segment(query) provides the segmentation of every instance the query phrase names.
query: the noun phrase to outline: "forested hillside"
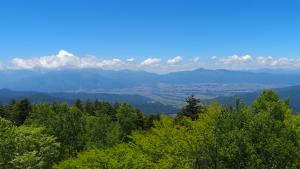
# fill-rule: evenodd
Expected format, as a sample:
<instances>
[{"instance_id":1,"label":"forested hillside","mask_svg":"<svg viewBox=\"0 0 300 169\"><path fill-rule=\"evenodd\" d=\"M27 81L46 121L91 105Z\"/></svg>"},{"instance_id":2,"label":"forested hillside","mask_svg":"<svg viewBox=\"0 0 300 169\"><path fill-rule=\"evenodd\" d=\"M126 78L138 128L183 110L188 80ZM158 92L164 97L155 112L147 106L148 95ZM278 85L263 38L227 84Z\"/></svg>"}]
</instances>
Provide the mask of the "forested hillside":
<instances>
[{"instance_id":1,"label":"forested hillside","mask_svg":"<svg viewBox=\"0 0 300 169\"><path fill-rule=\"evenodd\" d=\"M276 91L281 99L289 99L289 104L292 109L293 109L294 113L296 113L300 112L300 104L299 99L300 101L300 86L292 86L290 87L276 88L272 90ZM220 103L225 104L230 106L234 106L235 104L235 100L236 98L240 98L243 102L244 103L249 105L250 104L260 95L261 91L255 91L257 92L252 92L237 94L233 96L229 96L217 97L216 100L218 100Z\"/></svg>"},{"instance_id":2,"label":"forested hillside","mask_svg":"<svg viewBox=\"0 0 300 169\"><path fill-rule=\"evenodd\" d=\"M7 89L0 89L0 104L5 104L9 103L13 99L19 99L28 98L33 104L40 103L66 103L71 104L78 99L82 100L84 102L88 101L93 102L97 100L105 101L111 104L120 103L127 103L132 105L138 108L142 111L147 114L163 113L168 114L174 114L178 112L178 108L171 106L163 104L150 98L138 95L122 94L98 93L74 92L47 93L28 91L15 91Z\"/></svg>"},{"instance_id":3,"label":"forested hillside","mask_svg":"<svg viewBox=\"0 0 300 169\"><path fill-rule=\"evenodd\" d=\"M147 115L128 104L111 104L102 101L88 102L75 101L73 105L49 103L31 104L28 99L14 100L0 107L0 168L7 169L17 169L21 168L34 169L40 168L45 169L53 168L58 169L85 169L89 168L128 169L155 168L160 169L221 168L243 168L280 169L284 168L295 169L300 168L300 116L292 114L288 100L281 100L276 93L270 90L265 90L248 107L239 100L235 100L235 105L230 107L220 104L215 101L206 106L193 96L186 98L186 104L176 117L157 115Z\"/></svg>"}]
</instances>

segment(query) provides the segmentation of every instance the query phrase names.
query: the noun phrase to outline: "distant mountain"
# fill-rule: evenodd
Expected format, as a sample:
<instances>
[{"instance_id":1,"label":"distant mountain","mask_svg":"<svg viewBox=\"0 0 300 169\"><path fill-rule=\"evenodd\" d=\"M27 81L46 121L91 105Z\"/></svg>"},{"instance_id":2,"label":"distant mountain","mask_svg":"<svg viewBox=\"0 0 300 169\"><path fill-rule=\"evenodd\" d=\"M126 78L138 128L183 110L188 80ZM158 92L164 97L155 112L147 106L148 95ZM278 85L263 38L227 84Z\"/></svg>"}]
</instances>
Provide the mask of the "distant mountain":
<instances>
[{"instance_id":1,"label":"distant mountain","mask_svg":"<svg viewBox=\"0 0 300 169\"><path fill-rule=\"evenodd\" d=\"M143 71L136 71L124 70L116 71L110 70L92 69L78 70L72 69L74 70L61 70L44 72L42 71L34 71L12 70L0 71L0 88L8 88L13 90L17 90L51 92L80 91L108 90L138 87L145 85L151 86L162 83L173 84L185 84L206 83L227 84L225 83L248 84L292 85L300 85L300 74L274 73L257 72L237 71L222 70L222 69L217 70L199 69L192 71L175 72L166 74L156 74Z\"/></svg>"},{"instance_id":2,"label":"distant mountain","mask_svg":"<svg viewBox=\"0 0 300 169\"><path fill-rule=\"evenodd\" d=\"M109 70L89 69L84 70L62 70L46 72L26 71L18 70L4 71L0 72L0 88L8 88L14 90L19 90L48 91L52 91L50 92L59 91L77 91L81 90L88 91L86 90L104 89L114 89L127 87L140 85L144 83L152 83L152 79L159 76L150 73L137 71L113 71Z\"/></svg>"},{"instance_id":3,"label":"distant mountain","mask_svg":"<svg viewBox=\"0 0 300 169\"><path fill-rule=\"evenodd\" d=\"M291 86L293 87L288 87L273 89L274 90L279 94L280 98L285 99L289 99L290 101L290 105L294 112L300 113L300 86ZM255 92L239 94L234 96L218 97L216 98L220 103L232 106L236 103L235 102L236 98L240 98L245 104L250 104L259 96L262 91L259 91Z\"/></svg>"},{"instance_id":4,"label":"distant mountain","mask_svg":"<svg viewBox=\"0 0 300 169\"><path fill-rule=\"evenodd\" d=\"M50 93L46 93L27 91L14 91L7 89L0 89L0 104L4 104L8 103L13 99L17 99L28 98L33 103L37 103L46 102L50 103L57 102L55 103L64 102L71 104L77 99L80 99L84 101L89 100L94 101L98 99L99 100L107 101L111 103L128 103L140 109L142 112L150 114L154 113L158 113L173 114L178 113L179 109L161 103L153 100L149 98L138 95L109 94L101 93L86 93L82 92L74 93L68 92Z\"/></svg>"},{"instance_id":5,"label":"distant mountain","mask_svg":"<svg viewBox=\"0 0 300 169\"><path fill-rule=\"evenodd\" d=\"M272 69L265 68L263 69L259 69L249 70L250 72L261 73L265 73L280 74L294 74L299 75L300 73L300 71L297 69L280 69L282 68Z\"/></svg>"},{"instance_id":6,"label":"distant mountain","mask_svg":"<svg viewBox=\"0 0 300 169\"><path fill-rule=\"evenodd\" d=\"M266 84L284 84L293 85L300 84L300 75L292 74L283 74L265 73L263 72L259 73L244 71L236 71L220 69L214 70L202 69L198 69L193 71L185 71L166 74L162 81L174 83L218 83L222 84L227 83L242 83L247 84L245 83Z\"/></svg>"}]
</instances>

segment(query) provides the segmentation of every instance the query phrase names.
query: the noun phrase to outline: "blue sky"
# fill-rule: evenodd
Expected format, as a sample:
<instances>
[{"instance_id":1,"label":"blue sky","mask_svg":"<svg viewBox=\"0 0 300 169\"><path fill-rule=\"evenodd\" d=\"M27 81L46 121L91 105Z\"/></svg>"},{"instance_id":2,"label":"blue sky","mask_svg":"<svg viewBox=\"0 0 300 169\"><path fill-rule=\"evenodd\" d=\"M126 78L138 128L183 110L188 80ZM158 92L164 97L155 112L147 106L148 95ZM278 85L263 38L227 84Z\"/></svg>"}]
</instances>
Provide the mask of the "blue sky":
<instances>
[{"instance_id":1,"label":"blue sky","mask_svg":"<svg viewBox=\"0 0 300 169\"><path fill-rule=\"evenodd\" d=\"M237 59L243 61L243 57L250 55L254 58L262 56L266 58L271 56L273 60L284 58L292 62L300 57L300 1L294 0L183 0L71 0L0 0L0 61L9 62L15 58L30 59L37 57L56 55L62 49L81 57L92 55L106 60L115 58L123 60L131 58L140 62L150 59L160 59L161 62L173 59L178 56L185 60L211 60L211 57L216 56L221 60L233 58L237 55Z\"/></svg>"}]
</instances>

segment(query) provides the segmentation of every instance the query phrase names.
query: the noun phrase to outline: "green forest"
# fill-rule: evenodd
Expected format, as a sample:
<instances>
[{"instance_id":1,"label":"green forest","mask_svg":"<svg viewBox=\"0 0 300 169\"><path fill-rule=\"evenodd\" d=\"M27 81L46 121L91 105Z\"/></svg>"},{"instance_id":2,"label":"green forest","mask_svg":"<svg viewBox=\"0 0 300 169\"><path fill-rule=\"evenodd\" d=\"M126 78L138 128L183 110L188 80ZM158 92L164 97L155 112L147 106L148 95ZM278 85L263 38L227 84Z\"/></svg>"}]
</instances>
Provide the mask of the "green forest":
<instances>
[{"instance_id":1,"label":"green forest","mask_svg":"<svg viewBox=\"0 0 300 169\"><path fill-rule=\"evenodd\" d=\"M31 104L29 99L13 100L8 104L0 106L0 169L7 169L131 169L233 169L300 169L300 115L294 114L289 105L289 99L281 100L273 90L264 90L251 105L244 104L240 99L236 99L235 106L220 105L216 100L206 105L193 96L186 98L186 104L176 116L168 116L160 114L145 114L129 104L112 104L102 101L75 101L72 106L65 103L47 103Z\"/></svg>"}]
</instances>

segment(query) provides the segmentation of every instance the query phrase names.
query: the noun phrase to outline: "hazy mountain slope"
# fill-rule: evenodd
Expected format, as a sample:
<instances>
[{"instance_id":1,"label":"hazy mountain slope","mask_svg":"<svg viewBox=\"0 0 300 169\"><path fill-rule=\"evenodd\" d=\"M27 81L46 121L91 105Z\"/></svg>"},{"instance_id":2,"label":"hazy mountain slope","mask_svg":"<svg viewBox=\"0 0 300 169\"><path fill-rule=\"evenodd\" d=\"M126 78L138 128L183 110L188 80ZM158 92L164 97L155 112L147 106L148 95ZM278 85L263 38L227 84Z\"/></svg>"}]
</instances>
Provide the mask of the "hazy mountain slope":
<instances>
[{"instance_id":1,"label":"hazy mountain slope","mask_svg":"<svg viewBox=\"0 0 300 169\"><path fill-rule=\"evenodd\" d=\"M61 92L57 93L48 93L49 96L56 97L67 100L73 100L79 98L82 100L89 100L94 101L98 99L107 101L111 103L130 103L136 105L155 102L155 101L149 98L138 95L130 95L116 94L96 93L86 93L82 92L74 93L68 93Z\"/></svg>"},{"instance_id":2,"label":"hazy mountain slope","mask_svg":"<svg viewBox=\"0 0 300 169\"><path fill-rule=\"evenodd\" d=\"M263 73L259 73L243 71L235 71L219 69L216 70L198 69L193 71L185 71L166 74L162 80L162 81L172 83L221 83L219 84L228 83L246 83L269 84L289 84L291 85L300 84L300 75L294 74L285 74Z\"/></svg>"},{"instance_id":3,"label":"hazy mountain slope","mask_svg":"<svg viewBox=\"0 0 300 169\"><path fill-rule=\"evenodd\" d=\"M56 93L45 93L25 91L14 91L6 89L2 89L0 92L0 104L5 104L14 99L29 98L33 103L50 102L66 102L70 104L74 102L76 99L80 99L84 101L87 100L95 101L96 99L101 100L107 101L111 103L127 103L131 104L135 106L145 113L158 113L173 114L178 112L179 110L176 108L162 104L146 97L141 96L137 95L123 95L115 94L93 93L82 93L84 92L76 93L62 93L64 92Z\"/></svg>"},{"instance_id":4,"label":"hazy mountain slope","mask_svg":"<svg viewBox=\"0 0 300 169\"><path fill-rule=\"evenodd\" d=\"M0 88L8 88L14 90L26 90L49 92L78 91L108 90L138 87L145 85L150 86L162 83L171 84L186 84L208 83L225 84L229 83L244 84L255 84L288 85L300 85L300 74L285 74L259 73L240 71L218 70L199 69L192 71L183 71L160 75L143 71L135 71L125 70L117 71L93 69L86 69L84 70L61 70L45 72L39 71L24 71L18 70L4 71L0 71Z\"/></svg>"},{"instance_id":5,"label":"hazy mountain slope","mask_svg":"<svg viewBox=\"0 0 300 169\"><path fill-rule=\"evenodd\" d=\"M66 100L61 98L48 95L48 94L36 92L26 91L14 91L6 89L1 89L0 92L0 104L4 104L7 103L13 99L17 99L28 98L34 103L45 102L70 102L70 100Z\"/></svg>"},{"instance_id":6,"label":"hazy mountain slope","mask_svg":"<svg viewBox=\"0 0 300 169\"><path fill-rule=\"evenodd\" d=\"M288 87L273 89L279 94L280 98L285 99L289 99L290 101L290 105L293 109L296 112L300 112L300 86L291 86L293 87ZM233 96L224 97L220 97L216 98L219 102L225 104L230 105L234 105L235 103L235 99L237 98L241 98L242 101L246 104L251 104L257 97L261 92L262 91L258 91L256 92L246 93Z\"/></svg>"}]
</instances>

